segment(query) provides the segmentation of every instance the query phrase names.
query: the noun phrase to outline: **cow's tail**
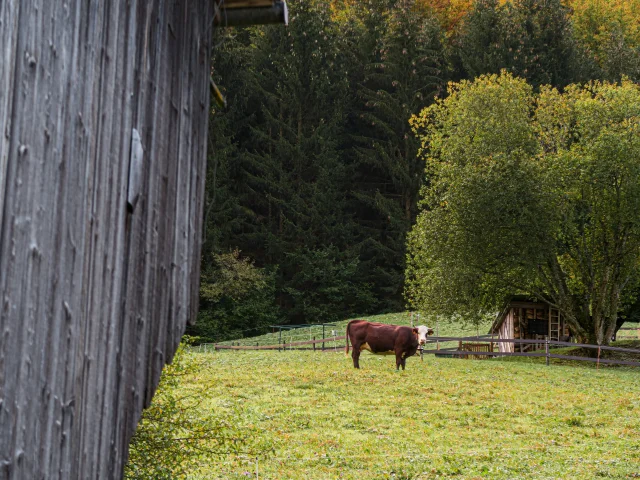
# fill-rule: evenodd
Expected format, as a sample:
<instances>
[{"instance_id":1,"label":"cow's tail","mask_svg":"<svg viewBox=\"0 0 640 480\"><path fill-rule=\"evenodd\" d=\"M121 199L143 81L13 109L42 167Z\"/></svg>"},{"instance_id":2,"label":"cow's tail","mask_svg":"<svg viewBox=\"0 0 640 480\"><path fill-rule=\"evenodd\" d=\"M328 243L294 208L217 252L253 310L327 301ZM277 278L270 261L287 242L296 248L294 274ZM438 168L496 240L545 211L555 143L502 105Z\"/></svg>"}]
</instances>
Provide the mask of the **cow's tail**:
<instances>
[{"instance_id":1,"label":"cow's tail","mask_svg":"<svg viewBox=\"0 0 640 480\"><path fill-rule=\"evenodd\" d=\"M345 349L345 355L348 356L349 354L349 334L351 321L347 325L346 329L345 344L346 342Z\"/></svg>"}]
</instances>

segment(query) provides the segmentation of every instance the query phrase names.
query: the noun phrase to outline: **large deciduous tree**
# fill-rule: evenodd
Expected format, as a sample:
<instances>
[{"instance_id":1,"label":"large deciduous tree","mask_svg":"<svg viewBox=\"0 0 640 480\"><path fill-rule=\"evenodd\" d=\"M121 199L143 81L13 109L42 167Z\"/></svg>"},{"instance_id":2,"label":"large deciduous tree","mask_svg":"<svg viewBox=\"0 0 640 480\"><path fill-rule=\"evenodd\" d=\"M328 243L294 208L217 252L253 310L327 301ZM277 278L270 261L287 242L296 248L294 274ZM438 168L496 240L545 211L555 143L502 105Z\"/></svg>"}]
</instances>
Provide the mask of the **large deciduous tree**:
<instances>
[{"instance_id":1,"label":"large deciduous tree","mask_svg":"<svg viewBox=\"0 0 640 480\"><path fill-rule=\"evenodd\" d=\"M509 294L524 293L558 307L575 333L583 340L605 345L611 337L620 311L635 298L640 260L640 87L626 80L620 84L598 83L566 87L564 94L545 86L537 96L525 81L504 73L451 85L449 97L427 108L411 120L423 144L422 155L426 158L428 183L423 189L421 213L409 239L407 296L416 307L436 313L465 313L497 310Z\"/></svg>"}]
</instances>

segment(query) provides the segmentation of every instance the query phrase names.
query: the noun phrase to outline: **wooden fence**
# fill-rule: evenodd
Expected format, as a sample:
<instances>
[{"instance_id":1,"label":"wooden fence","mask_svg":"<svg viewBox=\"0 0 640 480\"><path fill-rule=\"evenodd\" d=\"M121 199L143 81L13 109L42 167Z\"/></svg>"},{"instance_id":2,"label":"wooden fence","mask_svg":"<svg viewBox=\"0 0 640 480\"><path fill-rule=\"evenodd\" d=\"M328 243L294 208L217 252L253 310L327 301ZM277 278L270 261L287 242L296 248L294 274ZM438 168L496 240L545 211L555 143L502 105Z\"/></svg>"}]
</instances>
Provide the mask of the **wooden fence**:
<instances>
[{"instance_id":1,"label":"wooden fence","mask_svg":"<svg viewBox=\"0 0 640 480\"><path fill-rule=\"evenodd\" d=\"M511 343L524 345L537 344L544 344L545 351L523 352L502 352L488 351L482 352L482 357L512 357L516 356L525 357L544 357L548 366L551 358L580 361L595 362L599 364L608 364L634 366L640 367L640 358L637 362L623 360L605 359L600 357L601 351L614 351L640 355L640 349L636 349L565 342L533 339L492 339L487 343ZM566 355L551 352L550 347L577 347L598 350L596 358L590 357ZM421 354L436 354L464 357L469 355L468 350L459 349L435 349L423 350ZM463 345L467 342L472 342L477 341L477 337L440 337L429 342L458 340Z\"/></svg>"},{"instance_id":2,"label":"wooden fence","mask_svg":"<svg viewBox=\"0 0 640 480\"><path fill-rule=\"evenodd\" d=\"M215 351L224 350L308 350L333 350L339 348L343 349L346 344L336 345L335 343L341 340L345 340L346 336L337 336L333 337L327 337L320 339L314 339L307 341L284 342L279 344L247 346L248 345L230 345L208 344L203 344L193 349L196 351L206 351L211 350ZM316 345L322 345L319 347Z\"/></svg>"},{"instance_id":3,"label":"wooden fence","mask_svg":"<svg viewBox=\"0 0 640 480\"><path fill-rule=\"evenodd\" d=\"M467 342L459 341L458 351L469 352L493 352L494 348L494 343L490 342L486 343L486 342L479 343L475 342ZM490 357L484 354L482 355L467 355L461 356L461 358L468 359L485 359Z\"/></svg>"},{"instance_id":4,"label":"wooden fence","mask_svg":"<svg viewBox=\"0 0 640 480\"><path fill-rule=\"evenodd\" d=\"M620 365L640 367L640 349L627 348L534 339L498 339L486 336L460 337L430 337L428 344L437 344L454 341L458 342L458 347L448 348L424 349L419 351L420 355L429 354L440 356L457 357L467 359L484 359L492 357L541 357L546 358L546 364L550 365L550 359L557 359L594 362L598 364ZM345 335L325 338L269 345L260 345L252 346L205 344L193 348L194 351L199 352L229 350L293 350L332 351L345 348L345 344L336 345L336 342L346 339ZM522 352L503 352L495 351L494 343L510 343L526 345L536 344L545 346L544 351ZM549 349L553 347L577 347L598 350L596 357L589 357L569 355L554 353ZM638 361L617 360L601 358L601 351L615 351L639 355ZM334 343L327 348L327 343Z\"/></svg>"}]
</instances>

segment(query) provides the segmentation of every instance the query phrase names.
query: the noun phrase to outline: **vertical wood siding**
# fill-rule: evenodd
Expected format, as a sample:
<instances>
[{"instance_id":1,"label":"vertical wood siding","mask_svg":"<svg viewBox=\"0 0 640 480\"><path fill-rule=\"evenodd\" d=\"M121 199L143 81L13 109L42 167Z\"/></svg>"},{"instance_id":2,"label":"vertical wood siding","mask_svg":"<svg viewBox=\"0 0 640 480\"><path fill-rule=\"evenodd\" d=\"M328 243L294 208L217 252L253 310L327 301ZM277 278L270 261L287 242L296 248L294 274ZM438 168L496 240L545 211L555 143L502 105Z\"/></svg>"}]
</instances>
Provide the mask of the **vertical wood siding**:
<instances>
[{"instance_id":1,"label":"vertical wood siding","mask_svg":"<svg viewBox=\"0 0 640 480\"><path fill-rule=\"evenodd\" d=\"M0 479L120 478L128 444L142 411L154 393L163 365L171 360L185 326L197 313L202 207L206 153L211 3L205 0L176 1L164 0L0 0ZM138 201L132 211L126 208L133 128L139 132L143 150Z\"/></svg>"},{"instance_id":2,"label":"vertical wood siding","mask_svg":"<svg viewBox=\"0 0 640 480\"><path fill-rule=\"evenodd\" d=\"M514 308L509 308L505 318L500 327L498 335L499 339L513 339L515 334L514 329ZM500 342L499 345L499 352L507 352L514 353L514 343L504 343Z\"/></svg>"}]
</instances>

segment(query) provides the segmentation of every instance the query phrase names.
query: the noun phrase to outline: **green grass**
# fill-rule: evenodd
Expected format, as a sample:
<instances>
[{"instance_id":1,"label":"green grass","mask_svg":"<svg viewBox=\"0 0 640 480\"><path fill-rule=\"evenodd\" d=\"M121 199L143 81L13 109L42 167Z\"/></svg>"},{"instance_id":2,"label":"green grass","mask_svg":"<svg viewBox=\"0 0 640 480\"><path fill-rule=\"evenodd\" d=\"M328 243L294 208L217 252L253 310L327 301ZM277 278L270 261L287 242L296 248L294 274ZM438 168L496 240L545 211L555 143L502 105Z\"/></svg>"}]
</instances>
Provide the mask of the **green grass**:
<instances>
[{"instance_id":1,"label":"green grass","mask_svg":"<svg viewBox=\"0 0 640 480\"><path fill-rule=\"evenodd\" d=\"M637 478L640 473L640 370L627 368L594 369L571 366L546 366L537 362L479 361L426 357L422 363L418 356L408 359L406 372L396 373L394 357L362 354L360 370L355 370L343 352L222 351L217 353L189 354L203 362L198 374L183 379L182 388L186 391L206 383L208 395L200 401L196 415L223 415L242 427L255 446L272 450L258 462L261 479L331 479L384 478L545 479ZM203 456L191 479L228 479L255 478L255 461L235 455Z\"/></svg>"}]
</instances>

